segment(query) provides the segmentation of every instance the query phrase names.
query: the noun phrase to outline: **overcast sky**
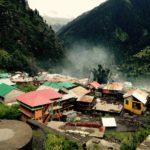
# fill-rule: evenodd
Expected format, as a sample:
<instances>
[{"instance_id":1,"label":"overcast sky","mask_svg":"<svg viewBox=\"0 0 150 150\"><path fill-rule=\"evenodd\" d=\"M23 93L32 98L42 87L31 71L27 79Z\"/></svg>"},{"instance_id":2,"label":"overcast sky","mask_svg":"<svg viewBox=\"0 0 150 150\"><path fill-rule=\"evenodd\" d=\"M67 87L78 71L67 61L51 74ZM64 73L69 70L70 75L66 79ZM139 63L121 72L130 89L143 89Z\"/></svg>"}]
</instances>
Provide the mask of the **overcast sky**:
<instances>
[{"instance_id":1,"label":"overcast sky","mask_svg":"<svg viewBox=\"0 0 150 150\"><path fill-rule=\"evenodd\" d=\"M74 18L83 13L97 6L101 3L107 0L28 0L30 8L35 9L35 8L39 11L41 15L46 15L52 17L69 18Z\"/></svg>"}]
</instances>

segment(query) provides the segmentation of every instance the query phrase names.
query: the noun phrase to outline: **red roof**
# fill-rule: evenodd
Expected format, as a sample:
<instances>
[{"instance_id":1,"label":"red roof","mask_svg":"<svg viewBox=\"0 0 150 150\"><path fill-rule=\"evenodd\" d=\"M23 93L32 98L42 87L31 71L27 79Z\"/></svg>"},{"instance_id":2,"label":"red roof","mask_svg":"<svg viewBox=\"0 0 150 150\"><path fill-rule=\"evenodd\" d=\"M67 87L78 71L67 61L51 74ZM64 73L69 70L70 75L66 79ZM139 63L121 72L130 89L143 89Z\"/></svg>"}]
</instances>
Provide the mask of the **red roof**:
<instances>
[{"instance_id":1,"label":"red roof","mask_svg":"<svg viewBox=\"0 0 150 150\"><path fill-rule=\"evenodd\" d=\"M17 100L31 107L42 106L40 105L50 104L51 102L51 100L57 99L62 97L63 96L52 89L43 89L45 90L41 90L29 92L21 95L17 97Z\"/></svg>"},{"instance_id":2,"label":"red roof","mask_svg":"<svg viewBox=\"0 0 150 150\"><path fill-rule=\"evenodd\" d=\"M96 89L97 89L101 86L98 82L94 81L89 84Z\"/></svg>"}]
</instances>

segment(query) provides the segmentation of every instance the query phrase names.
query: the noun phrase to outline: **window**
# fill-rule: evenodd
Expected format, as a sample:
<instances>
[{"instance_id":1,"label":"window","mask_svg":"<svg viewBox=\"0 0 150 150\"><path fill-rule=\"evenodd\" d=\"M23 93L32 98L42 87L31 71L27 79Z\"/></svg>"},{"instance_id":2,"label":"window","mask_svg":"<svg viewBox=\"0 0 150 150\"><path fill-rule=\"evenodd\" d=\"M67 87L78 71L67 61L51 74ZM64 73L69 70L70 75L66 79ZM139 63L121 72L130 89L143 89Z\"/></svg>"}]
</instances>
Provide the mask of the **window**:
<instances>
[{"instance_id":1,"label":"window","mask_svg":"<svg viewBox=\"0 0 150 150\"><path fill-rule=\"evenodd\" d=\"M141 110L141 103L133 102L132 104L132 108L136 109Z\"/></svg>"},{"instance_id":2,"label":"window","mask_svg":"<svg viewBox=\"0 0 150 150\"><path fill-rule=\"evenodd\" d=\"M126 99L125 104L127 104L128 106L129 102L128 99L127 101Z\"/></svg>"}]
</instances>

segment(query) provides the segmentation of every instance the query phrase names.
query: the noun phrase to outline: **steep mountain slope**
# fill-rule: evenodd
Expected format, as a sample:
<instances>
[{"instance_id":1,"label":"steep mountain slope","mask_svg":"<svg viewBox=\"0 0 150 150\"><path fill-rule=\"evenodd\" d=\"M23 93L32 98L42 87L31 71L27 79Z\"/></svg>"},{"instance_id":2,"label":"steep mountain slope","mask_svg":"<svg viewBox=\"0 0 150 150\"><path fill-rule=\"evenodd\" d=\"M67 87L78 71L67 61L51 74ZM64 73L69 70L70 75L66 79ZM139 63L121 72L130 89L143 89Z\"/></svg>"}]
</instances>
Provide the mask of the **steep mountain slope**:
<instances>
[{"instance_id":1,"label":"steep mountain slope","mask_svg":"<svg viewBox=\"0 0 150 150\"><path fill-rule=\"evenodd\" d=\"M52 66L54 64L58 62L63 55L63 48L54 32L51 27L47 25L43 19L39 14L37 10L34 11L30 9L26 0L0 0L0 54L1 52L0 59L0 69L6 69L10 71L21 70L27 71L30 72L35 72L37 68L36 67L35 62L43 62L48 60L48 64Z\"/></svg>"},{"instance_id":2,"label":"steep mountain slope","mask_svg":"<svg viewBox=\"0 0 150 150\"><path fill-rule=\"evenodd\" d=\"M59 37L63 40L66 46L70 45L75 42L81 43L81 41L89 43L92 45L102 45L109 49L109 50L116 55L116 59L119 64L125 63L130 64L126 62L129 61L134 65L135 60L133 56L150 45L150 1L148 0L109 0L104 3L90 11L85 13L74 20L62 28L59 32ZM148 73L150 70L150 68L147 68ZM131 71L133 70L128 70Z\"/></svg>"}]
</instances>

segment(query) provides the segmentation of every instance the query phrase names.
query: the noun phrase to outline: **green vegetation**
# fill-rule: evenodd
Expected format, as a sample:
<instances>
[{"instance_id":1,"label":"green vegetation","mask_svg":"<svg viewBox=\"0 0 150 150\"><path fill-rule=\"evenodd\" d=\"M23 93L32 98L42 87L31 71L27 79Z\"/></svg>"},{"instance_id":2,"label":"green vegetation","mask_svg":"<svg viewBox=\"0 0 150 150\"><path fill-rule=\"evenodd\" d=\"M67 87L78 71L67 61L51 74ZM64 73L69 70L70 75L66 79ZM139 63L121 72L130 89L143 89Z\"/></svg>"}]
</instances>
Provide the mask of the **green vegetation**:
<instances>
[{"instance_id":1,"label":"green vegetation","mask_svg":"<svg viewBox=\"0 0 150 150\"><path fill-rule=\"evenodd\" d=\"M134 133L128 132L114 132L116 131L110 132L106 132L105 134L105 138L111 140L115 142L117 142L121 144L121 150L135 150L140 143L145 140L145 138L149 135L150 131L150 130L149 126L148 128L140 128L135 132Z\"/></svg>"},{"instance_id":2,"label":"green vegetation","mask_svg":"<svg viewBox=\"0 0 150 150\"><path fill-rule=\"evenodd\" d=\"M19 119L21 114L19 110L19 106L17 105L7 106L3 104L0 104L0 119Z\"/></svg>"},{"instance_id":3,"label":"green vegetation","mask_svg":"<svg viewBox=\"0 0 150 150\"><path fill-rule=\"evenodd\" d=\"M63 50L62 46L54 32L51 27L47 25L43 19L39 14L37 10L34 11L30 9L26 0L0 0L0 11L1 9L0 18L1 18L0 25L0 65L1 63L0 69L5 69L9 71L25 71L30 73L33 74L38 70L37 63L42 62L47 62L47 67L51 66L51 67L59 61L63 55ZM46 66L41 66L44 67Z\"/></svg>"},{"instance_id":4,"label":"green vegetation","mask_svg":"<svg viewBox=\"0 0 150 150\"><path fill-rule=\"evenodd\" d=\"M19 89L24 92L26 92L35 91L37 88L38 87L30 83L25 84L27 85L20 85L18 84L16 85L18 89Z\"/></svg>"},{"instance_id":5,"label":"green vegetation","mask_svg":"<svg viewBox=\"0 0 150 150\"><path fill-rule=\"evenodd\" d=\"M102 65L98 65L98 69L96 69L94 68L92 72L93 72L94 77L94 81L98 81L100 83L107 83L110 76L110 70L106 68L103 68Z\"/></svg>"},{"instance_id":6,"label":"green vegetation","mask_svg":"<svg viewBox=\"0 0 150 150\"><path fill-rule=\"evenodd\" d=\"M67 140L62 136L56 135L53 133L48 132L45 140L44 145L45 150L78 150L79 148L79 147L76 142L70 141L71 140Z\"/></svg>"},{"instance_id":7,"label":"green vegetation","mask_svg":"<svg viewBox=\"0 0 150 150\"><path fill-rule=\"evenodd\" d=\"M132 76L134 77L138 75L147 75L147 77L150 73L150 62L149 64L150 56L150 46L148 46L142 50L134 55L130 57L127 59L126 64L125 62L122 66L122 70L120 71L124 72L128 72L128 76Z\"/></svg>"},{"instance_id":8,"label":"green vegetation","mask_svg":"<svg viewBox=\"0 0 150 150\"><path fill-rule=\"evenodd\" d=\"M135 76L148 74L150 71L150 66L148 62L150 58L149 52L145 51L145 47L150 46L150 16L149 18L150 10L150 4L149 0L109 0L104 3L100 5L92 10L88 12L83 14L62 28L59 32L59 36L64 42L66 47L72 46L72 44L82 43L82 40L84 45L88 45L88 47L97 46L97 45L104 46L108 50L115 55L116 62L124 72L129 74L131 76ZM140 51L143 50L143 52Z\"/></svg>"},{"instance_id":9,"label":"green vegetation","mask_svg":"<svg viewBox=\"0 0 150 150\"><path fill-rule=\"evenodd\" d=\"M45 134L40 130L33 130L33 134L32 147L33 150L43 150L44 148L44 144Z\"/></svg>"}]
</instances>

